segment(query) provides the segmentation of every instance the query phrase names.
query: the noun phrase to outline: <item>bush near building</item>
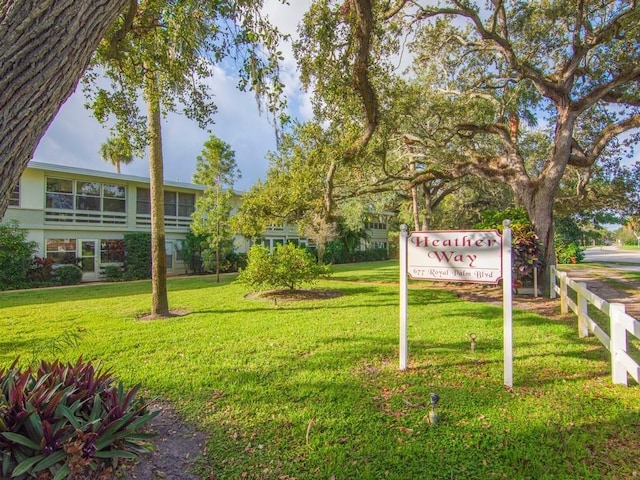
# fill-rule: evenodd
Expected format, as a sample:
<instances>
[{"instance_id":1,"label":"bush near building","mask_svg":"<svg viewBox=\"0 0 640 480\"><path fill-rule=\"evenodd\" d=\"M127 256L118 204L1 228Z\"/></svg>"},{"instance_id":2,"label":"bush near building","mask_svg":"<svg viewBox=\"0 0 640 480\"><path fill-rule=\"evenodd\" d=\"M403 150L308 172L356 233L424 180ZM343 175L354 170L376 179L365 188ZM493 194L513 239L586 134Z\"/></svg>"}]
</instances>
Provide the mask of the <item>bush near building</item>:
<instances>
[{"instance_id":1,"label":"bush near building","mask_svg":"<svg viewBox=\"0 0 640 480\"><path fill-rule=\"evenodd\" d=\"M135 280L151 278L152 274L151 269L151 233L124 233L124 248L125 252L124 265L124 280Z\"/></svg>"},{"instance_id":2,"label":"bush near building","mask_svg":"<svg viewBox=\"0 0 640 480\"><path fill-rule=\"evenodd\" d=\"M312 284L322 276L329 274L329 267L317 263L314 257L306 248L298 247L291 243L276 246L272 253L267 247L259 245L252 246L248 253L248 260L247 267L239 274L238 281L246 284L257 291L262 291L283 288L294 290L305 284Z\"/></svg>"},{"instance_id":3,"label":"bush near building","mask_svg":"<svg viewBox=\"0 0 640 480\"><path fill-rule=\"evenodd\" d=\"M7 224L0 224L0 290L5 290L25 287L28 284L27 277L31 269L37 246L35 242L27 241L28 231L20 229L17 222L11 222Z\"/></svg>"}]
</instances>

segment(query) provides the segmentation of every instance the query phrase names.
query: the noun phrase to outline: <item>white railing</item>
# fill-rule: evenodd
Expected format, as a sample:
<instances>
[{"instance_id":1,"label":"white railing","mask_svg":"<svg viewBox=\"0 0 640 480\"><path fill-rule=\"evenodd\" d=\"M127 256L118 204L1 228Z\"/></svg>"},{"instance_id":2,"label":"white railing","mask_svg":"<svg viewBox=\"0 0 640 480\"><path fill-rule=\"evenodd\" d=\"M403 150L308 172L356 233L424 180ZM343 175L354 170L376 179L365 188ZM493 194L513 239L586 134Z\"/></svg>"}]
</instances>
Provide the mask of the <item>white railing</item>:
<instances>
[{"instance_id":1,"label":"white railing","mask_svg":"<svg viewBox=\"0 0 640 480\"><path fill-rule=\"evenodd\" d=\"M578 317L578 331L581 338L593 333L611 354L612 368L612 380L614 384L621 384L628 385L628 374L640 384L640 365L628 353L628 333L640 339L640 322L625 312L625 305L620 303L610 303L586 289L586 283L577 282L569 278L566 272L558 272L555 267L551 267L551 298L555 298L559 294L562 314L567 314L570 308ZM609 317L610 325L610 336L589 316L588 307L590 303ZM569 289L575 291L575 302L569 294Z\"/></svg>"},{"instance_id":2,"label":"white railing","mask_svg":"<svg viewBox=\"0 0 640 480\"><path fill-rule=\"evenodd\" d=\"M127 225L127 213L109 212L77 211L73 210L56 210L46 209L44 213L45 223L91 224L100 225Z\"/></svg>"}]
</instances>

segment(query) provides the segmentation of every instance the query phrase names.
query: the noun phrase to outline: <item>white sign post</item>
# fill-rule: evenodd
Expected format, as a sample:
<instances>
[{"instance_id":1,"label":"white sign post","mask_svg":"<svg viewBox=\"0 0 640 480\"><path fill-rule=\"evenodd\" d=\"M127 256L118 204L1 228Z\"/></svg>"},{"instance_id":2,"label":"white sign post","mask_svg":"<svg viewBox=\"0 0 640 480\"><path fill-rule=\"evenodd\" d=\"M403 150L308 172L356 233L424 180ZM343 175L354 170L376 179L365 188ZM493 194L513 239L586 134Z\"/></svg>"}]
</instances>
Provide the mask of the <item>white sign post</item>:
<instances>
[{"instance_id":1,"label":"white sign post","mask_svg":"<svg viewBox=\"0 0 640 480\"><path fill-rule=\"evenodd\" d=\"M511 262L511 236L510 221L505 220L503 234L493 230L407 232L407 227L402 225L400 235L400 371L407 368L408 355L407 324L408 291L407 278L440 281L447 281L497 284L502 278L503 284L504 333L504 384L512 387L512 285Z\"/></svg>"},{"instance_id":2,"label":"white sign post","mask_svg":"<svg viewBox=\"0 0 640 480\"><path fill-rule=\"evenodd\" d=\"M502 257L503 283L503 337L504 372L504 384L511 388L513 385L513 360L512 305L512 296L513 290L512 283L512 234L510 226L510 220L503 221L503 253Z\"/></svg>"},{"instance_id":3,"label":"white sign post","mask_svg":"<svg viewBox=\"0 0 640 480\"><path fill-rule=\"evenodd\" d=\"M408 234L406 225L401 225L399 251L400 259L400 324L399 367L400 370L406 370L408 359L408 341L407 322L408 316L407 312L408 308L408 286L407 263L407 240Z\"/></svg>"}]
</instances>

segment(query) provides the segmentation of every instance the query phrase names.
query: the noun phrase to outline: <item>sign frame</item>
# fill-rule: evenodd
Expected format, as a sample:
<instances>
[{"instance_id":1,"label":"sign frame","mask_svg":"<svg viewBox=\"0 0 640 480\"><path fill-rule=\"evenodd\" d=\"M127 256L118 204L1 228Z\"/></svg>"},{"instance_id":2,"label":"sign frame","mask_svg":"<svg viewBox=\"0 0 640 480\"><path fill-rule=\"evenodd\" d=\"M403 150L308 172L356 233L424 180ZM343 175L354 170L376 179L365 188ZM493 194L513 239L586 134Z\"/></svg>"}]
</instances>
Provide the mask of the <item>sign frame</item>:
<instances>
[{"instance_id":1,"label":"sign frame","mask_svg":"<svg viewBox=\"0 0 640 480\"><path fill-rule=\"evenodd\" d=\"M408 274L411 279L418 280L444 281L497 284L502 277L503 235L496 230L473 230L469 231L439 230L424 232L409 232L407 241Z\"/></svg>"},{"instance_id":2,"label":"sign frame","mask_svg":"<svg viewBox=\"0 0 640 480\"><path fill-rule=\"evenodd\" d=\"M400 259L400 277L399 368L402 372L408 367L408 279L439 281L448 281L497 284L502 278L503 288L503 327L504 361L504 385L510 388L513 386L513 336L512 313L512 233L509 220L504 220L502 234L495 230L445 231L409 232L406 225L401 226L399 249ZM464 255L477 255L475 248L494 247L488 240L496 240L496 235L500 237L499 257L483 258L479 264L493 272L500 271L497 277L479 275L474 281L473 274L455 273L456 263L472 262L459 271L473 270L478 257L468 257ZM439 263L434 265L435 278L424 278L420 275L410 275L410 261L424 261L425 259ZM425 249L425 254L419 259L415 259L417 250L409 245L410 238L431 238L431 246L425 239L423 247L413 242L414 247ZM442 250L435 250L439 246L448 248L446 255L429 253ZM477 245L471 245L476 235L480 236L477 240L484 240ZM442 268L455 271L440 275ZM443 239L448 239L448 244L440 243ZM431 266L427 266L427 275L429 275ZM449 277L451 273L453 279L441 277Z\"/></svg>"}]
</instances>

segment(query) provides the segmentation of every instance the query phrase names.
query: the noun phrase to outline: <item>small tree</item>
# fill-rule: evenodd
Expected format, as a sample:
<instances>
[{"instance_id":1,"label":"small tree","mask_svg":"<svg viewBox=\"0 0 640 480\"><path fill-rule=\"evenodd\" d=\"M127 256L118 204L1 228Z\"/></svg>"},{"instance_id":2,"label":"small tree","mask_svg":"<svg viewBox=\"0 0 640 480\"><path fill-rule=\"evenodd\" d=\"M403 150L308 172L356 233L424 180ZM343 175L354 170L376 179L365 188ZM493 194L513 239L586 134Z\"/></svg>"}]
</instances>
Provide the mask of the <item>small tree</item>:
<instances>
[{"instance_id":1,"label":"small tree","mask_svg":"<svg viewBox=\"0 0 640 480\"><path fill-rule=\"evenodd\" d=\"M19 287L27 282L27 276L29 272L36 249L36 242L27 241L28 231L20 229L17 222L13 221L8 224L0 224L0 290L9 289Z\"/></svg>"},{"instance_id":2,"label":"small tree","mask_svg":"<svg viewBox=\"0 0 640 480\"><path fill-rule=\"evenodd\" d=\"M206 188L202 196L196 200L196 209L192 216L193 220L191 227L193 232L197 235L202 235L207 238L210 249L215 252L215 261L216 279L219 283L221 249L224 244L228 244L232 238L230 225L231 202L233 194L233 184L240 175L235 159L235 153L227 143L212 135L205 144L201 154L197 158L196 171L193 177L194 183L206 186Z\"/></svg>"},{"instance_id":3,"label":"small tree","mask_svg":"<svg viewBox=\"0 0 640 480\"><path fill-rule=\"evenodd\" d=\"M298 247L291 243L278 245L272 253L265 246L255 245L249 250L247 268L242 271L238 280L259 291L282 288L293 290L297 289L304 284L314 283L320 276L328 274L328 268L317 264L312 254L304 248Z\"/></svg>"}]
</instances>

